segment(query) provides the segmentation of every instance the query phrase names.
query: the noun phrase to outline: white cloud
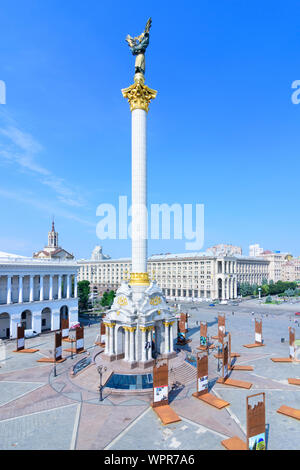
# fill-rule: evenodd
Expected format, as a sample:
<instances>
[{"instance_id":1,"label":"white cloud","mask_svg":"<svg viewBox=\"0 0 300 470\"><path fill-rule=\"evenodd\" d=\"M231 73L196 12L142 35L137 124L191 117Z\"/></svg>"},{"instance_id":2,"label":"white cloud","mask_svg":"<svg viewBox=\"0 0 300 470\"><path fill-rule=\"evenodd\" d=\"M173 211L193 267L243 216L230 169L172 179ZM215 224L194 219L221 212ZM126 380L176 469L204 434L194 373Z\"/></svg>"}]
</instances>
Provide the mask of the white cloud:
<instances>
[{"instance_id":1,"label":"white cloud","mask_svg":"<svg viewBox=\"0 0 300 470\"><path fill-rule=\"evenodd\" d=\"M74 191L70 185L62 178L56 175L45 167L39 164L37 160L38 154L44 150L41 144L34 139L31 135L10 124L10 125L0 128L0 136L4 137L4 142L0 142L0 157L6 161L18 165L20 169L26 170L34 174L38 179L40 183L49 187L55 192L58 200L63 204L74 207L81 207L86 204L81 195Z\"/></svg>"},{"instance_id":2,"label":"white cloud","mask_svg":"<svg viewBox=\"0 0 300 470\"><path fill-rule=\"evenodd\" d=\"M91 222L83 218L56 205L52 202L46 201L42 201L31 195L25 192L20 191L16 190L8 190L0 187L0 197L13 200L22 204L24 203L43 211L47 214L52 213L60 217L72 220L86 226L92 227L96 229L96 223Z\"/></svg>"}]
</instances>

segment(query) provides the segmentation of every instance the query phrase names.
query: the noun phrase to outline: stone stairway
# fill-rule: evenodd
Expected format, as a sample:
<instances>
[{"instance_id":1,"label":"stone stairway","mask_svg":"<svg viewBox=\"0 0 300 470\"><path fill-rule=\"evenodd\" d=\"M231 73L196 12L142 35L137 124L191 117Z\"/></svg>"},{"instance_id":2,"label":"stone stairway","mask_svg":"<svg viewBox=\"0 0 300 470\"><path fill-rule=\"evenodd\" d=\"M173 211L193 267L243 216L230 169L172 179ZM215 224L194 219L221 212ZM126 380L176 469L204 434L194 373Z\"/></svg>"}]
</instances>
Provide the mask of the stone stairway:
<instances>
[{"instance_id":1,"label":"stone stairway","mask_svg":"<svg viewBox=\"0 0 300 470\"><path fill-rule=\"evenodd\" d=\"M172 370L169 371L169 384L171 387L173 383L178 382L183 385L190 384L188 383L195 382L196 384L196 379L197 373L196 368L186 362L183 362L182 364Z\"/></svg>"}]
</instances>

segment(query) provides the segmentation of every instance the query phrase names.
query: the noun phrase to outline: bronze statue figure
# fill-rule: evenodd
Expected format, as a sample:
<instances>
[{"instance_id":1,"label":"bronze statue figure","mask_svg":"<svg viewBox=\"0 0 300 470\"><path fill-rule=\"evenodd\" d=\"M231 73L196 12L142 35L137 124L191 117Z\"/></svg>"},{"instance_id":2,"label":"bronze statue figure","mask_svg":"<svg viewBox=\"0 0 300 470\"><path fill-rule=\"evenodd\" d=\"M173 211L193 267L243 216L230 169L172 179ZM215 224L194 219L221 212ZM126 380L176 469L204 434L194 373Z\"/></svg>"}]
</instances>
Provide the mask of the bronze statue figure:
<instances>
[{"instance_id":1,"label":"bronze statue figure","mask_svg":"<svg viewBox=\"0 0 300 470\"><path fill-rule=\"evenodd\" d=\"M149 32L151 25L153 19L149 18L146 25L144 32L139 36L133 38L129 35L127 35L126 40L130 48L133 55L136 56L135 65L135 73L140 73L144 75L145 73L145 51L149 44Z\"/></svg>"}]
</instances>

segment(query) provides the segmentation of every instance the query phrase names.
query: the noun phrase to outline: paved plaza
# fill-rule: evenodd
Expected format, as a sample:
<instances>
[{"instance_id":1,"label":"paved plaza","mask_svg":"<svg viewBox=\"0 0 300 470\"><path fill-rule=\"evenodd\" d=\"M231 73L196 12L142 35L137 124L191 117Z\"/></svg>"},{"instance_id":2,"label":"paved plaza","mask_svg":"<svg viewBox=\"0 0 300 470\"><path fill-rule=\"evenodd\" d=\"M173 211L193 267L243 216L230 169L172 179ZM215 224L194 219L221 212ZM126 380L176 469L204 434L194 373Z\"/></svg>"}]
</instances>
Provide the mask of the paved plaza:
<instances>
[{"instance_id":1,"label":"paved plaza","mask_svg":"<svg viewBox=\"0 0 300 470\"><path fill-rule=\"evenodd\" d=\"M169 393L170 403L182 421L163 427L150 405L152 393L113 393L105 388L103 392L104 401L99 402L99 376L93 363L72 379L70 373L72 366L88 353L92 357L96 351L94 344L98 331L98 324L85 327L85 346L87 353L68 358L65 362L57 365L57 377L53 372L53 365L37 363L37 359L47 356L53 347L54 335L49 333L26 341L26 347L36 347L40 350L33 354L14 353L15 341L6 343L6 357L1 356L0 381L0 449L107 449L114 450L155 449L170 450L207 449L224 450L220 441L232 436L238 436L245 441L246 425L246 396L263 391L266 393L266 428L268 449L299 449L300 421L275 413L282 404L300 409L300 387L288 384L288 378L300 378L300 363L272 363L270 357L287 357L289 353L288 336L288 326L295 326L296 338L300 339L300 328L294 321L294 313L299 310L300 304L264 305L254 301L244 301L238 306L226 305L211 307L206 304L182 304L190 316L188 337L193 340L183 348L187 351L194 351L199 344L199 321L208 321L208 336L217 335L217 313L226 313L226 330L232 335L232 351L240 353L235 363L254 366L254 371L232 371L231 378L248 381L253 384L250 390L234 388L215 383L219 376L218 361L212 351L209 356L209 382L210 392L231 403L226 409L218 410L192 397L196 387L194 367L190 366L190 377L185 377L184 386ZM246 349L242 345L254 342L254 317L263 319L263 335L265 346L260 348Z\"/></svg>"}]
</instances>

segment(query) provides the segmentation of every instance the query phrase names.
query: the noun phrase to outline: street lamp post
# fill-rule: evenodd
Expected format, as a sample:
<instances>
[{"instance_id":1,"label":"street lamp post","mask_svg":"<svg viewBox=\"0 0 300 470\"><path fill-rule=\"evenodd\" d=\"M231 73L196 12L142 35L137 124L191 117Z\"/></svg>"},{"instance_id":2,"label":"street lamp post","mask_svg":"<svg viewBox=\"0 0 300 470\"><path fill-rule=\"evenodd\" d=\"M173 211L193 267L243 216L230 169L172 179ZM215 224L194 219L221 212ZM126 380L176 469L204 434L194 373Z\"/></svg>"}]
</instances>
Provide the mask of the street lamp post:
<instances>
[{"instance_id":1,"label":"street lamp post","mask_svg":"<svg viewBox=\"0 0 300 470\"><path fill-rule=\"evenodd\" d=\"M102 365L97 367L97 372L98 370L100 380L99 391L99 401L103 401L102 390L103 392L102 379L102 375L107 369L107 367Z\"/></svg>"}]
</instances>

